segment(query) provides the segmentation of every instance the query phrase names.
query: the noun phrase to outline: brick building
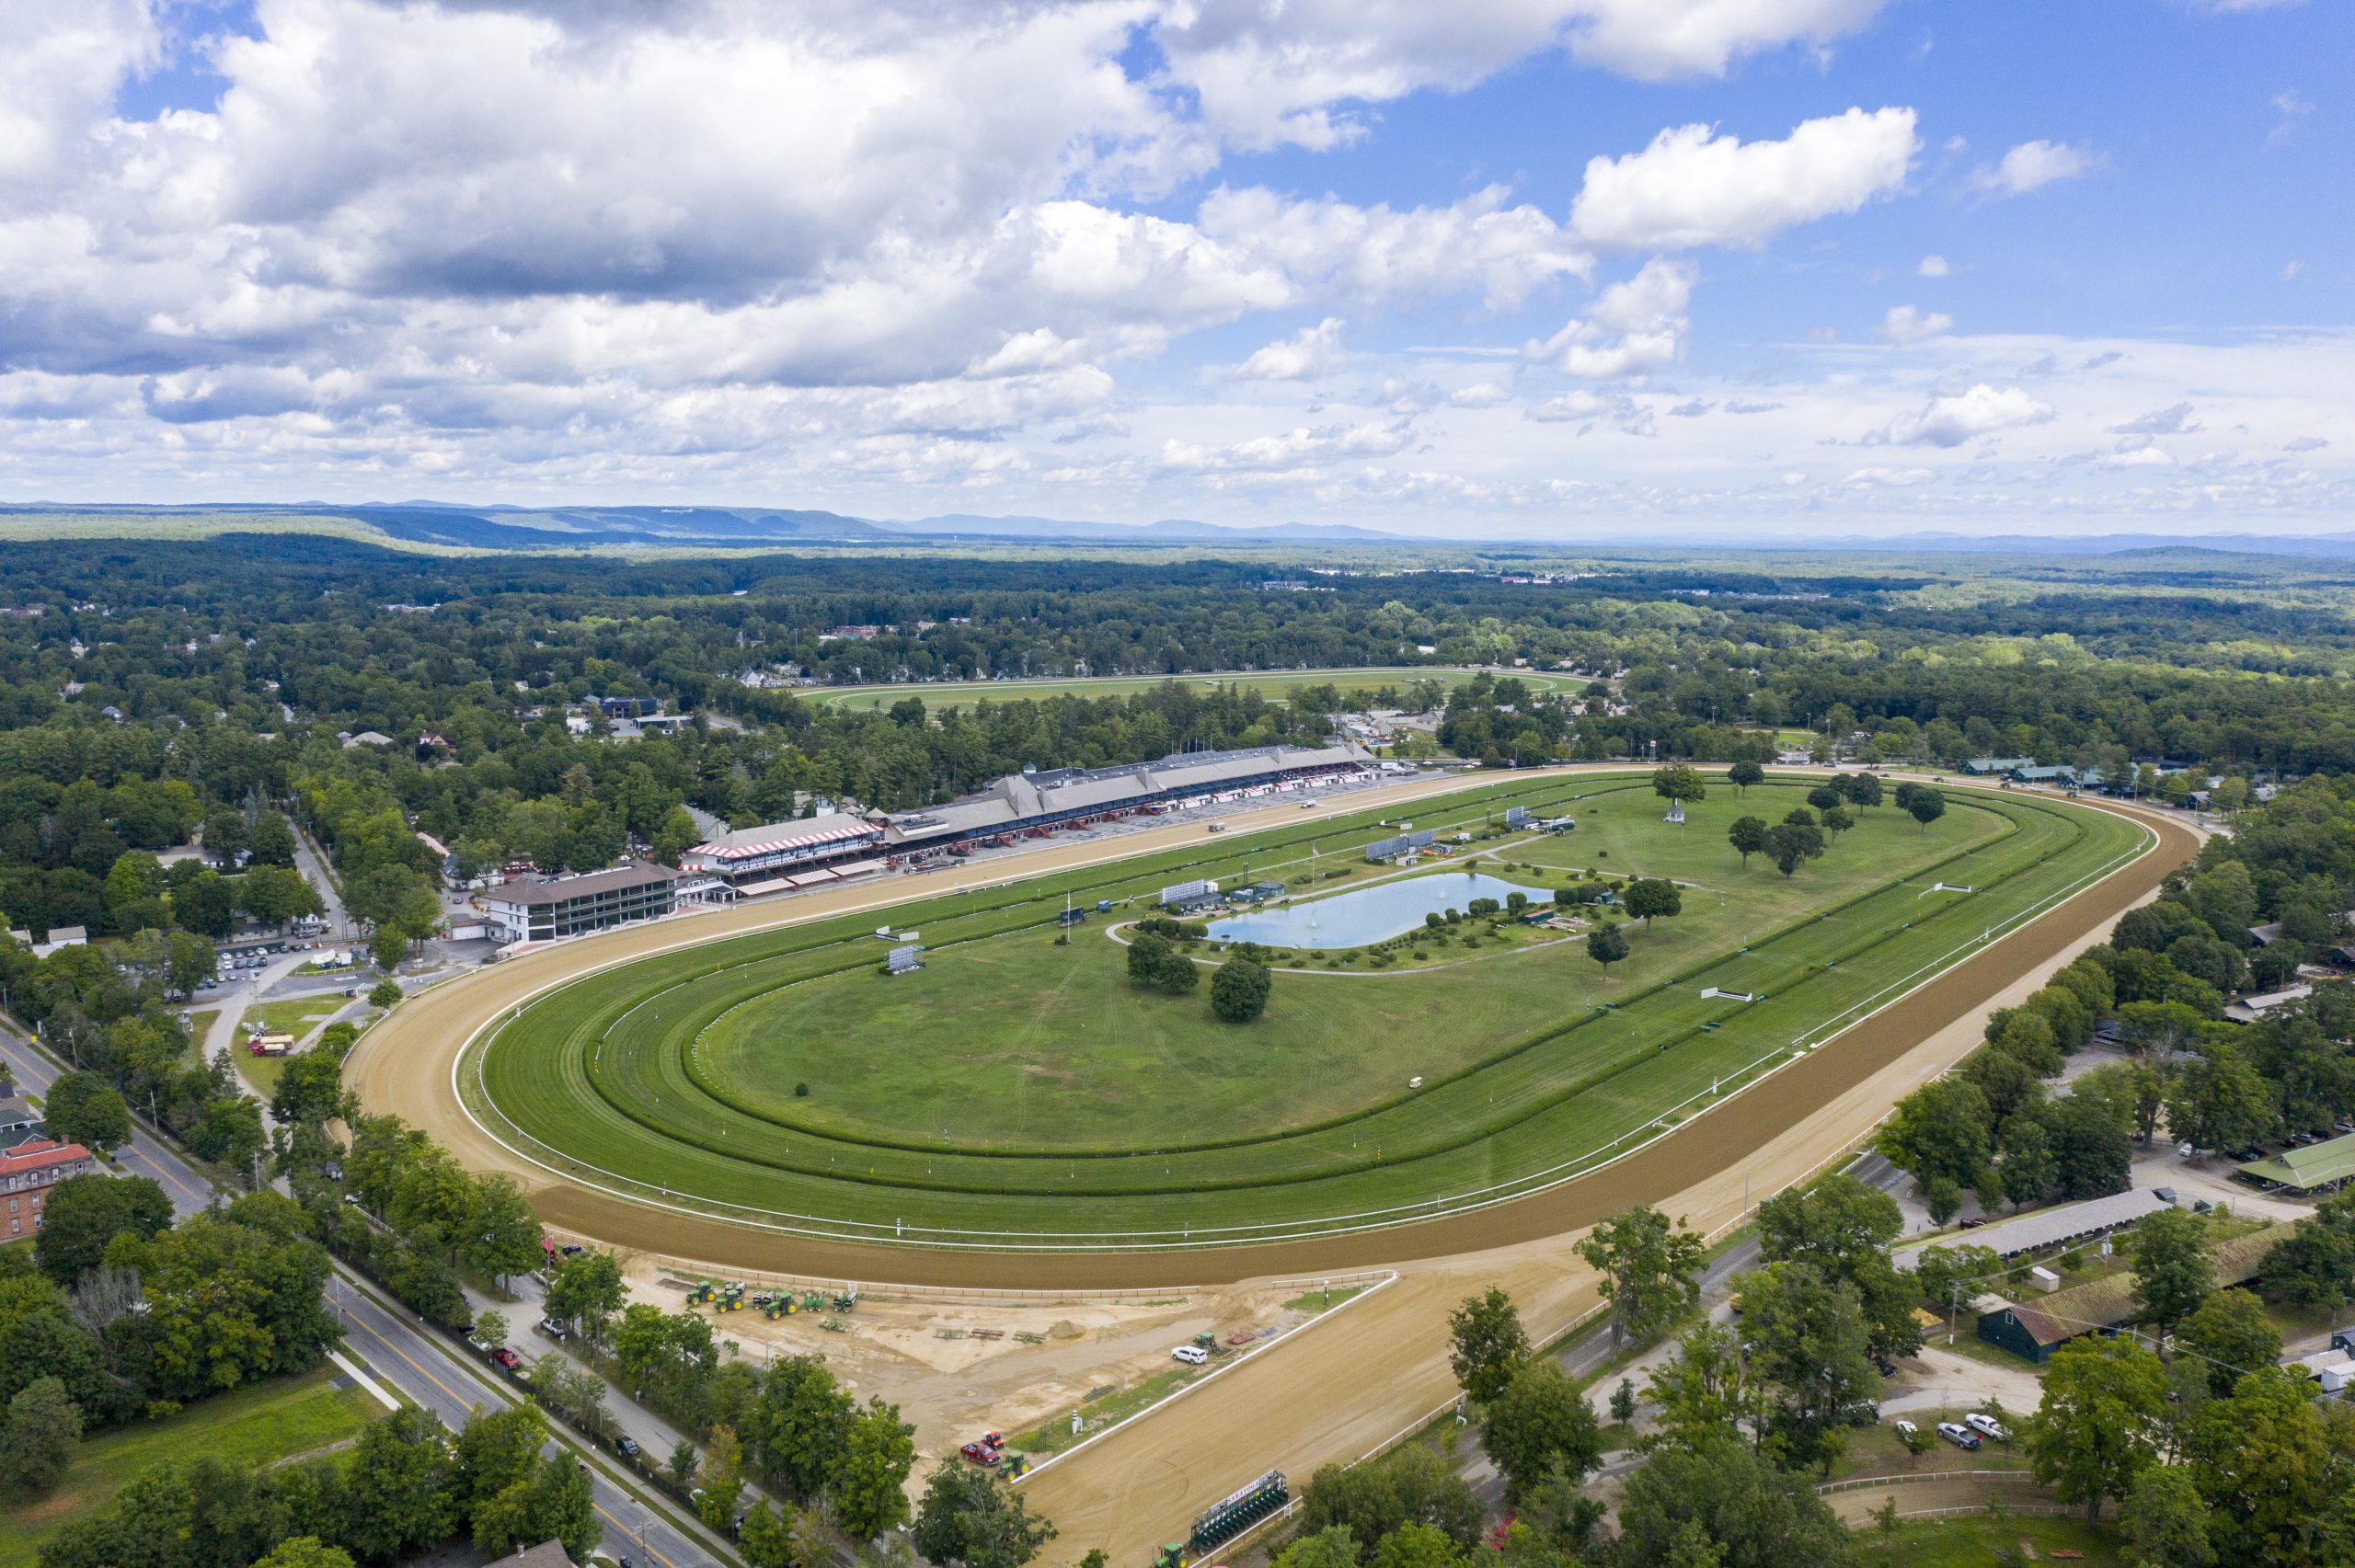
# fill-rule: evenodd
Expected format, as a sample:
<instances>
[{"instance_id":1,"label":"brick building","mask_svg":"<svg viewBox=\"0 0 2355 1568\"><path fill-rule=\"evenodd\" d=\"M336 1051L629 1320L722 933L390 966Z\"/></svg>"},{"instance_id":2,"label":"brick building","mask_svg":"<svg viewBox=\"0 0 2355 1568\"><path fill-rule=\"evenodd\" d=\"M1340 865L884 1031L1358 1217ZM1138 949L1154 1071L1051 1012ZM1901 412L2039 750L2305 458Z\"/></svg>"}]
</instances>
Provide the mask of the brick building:
<instances>
[{"instance_id":1,"label":"brick building","mask_svg":"<svg viewBox=\"0 0 2355 1568\"><path fill-rule=\"evenodd\" d=\"M71 1176L98 1172L98 1164L88 1150L76 1143L61 1143L46 1139L35 1139L0 1152L0 1199L6 1202L6 1237L12 1239L31 1235L39 1230L49 1188Z\"/></svg>"}]
</instances>

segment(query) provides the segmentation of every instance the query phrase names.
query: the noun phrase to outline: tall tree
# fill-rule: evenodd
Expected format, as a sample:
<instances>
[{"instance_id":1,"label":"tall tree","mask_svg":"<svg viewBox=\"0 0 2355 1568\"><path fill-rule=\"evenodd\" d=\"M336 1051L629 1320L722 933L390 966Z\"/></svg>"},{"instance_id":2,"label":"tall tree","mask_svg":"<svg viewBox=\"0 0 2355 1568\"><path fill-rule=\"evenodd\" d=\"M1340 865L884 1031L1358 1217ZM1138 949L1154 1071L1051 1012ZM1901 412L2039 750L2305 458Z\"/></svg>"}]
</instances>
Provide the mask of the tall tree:
<instances>
[{"instance_id":1,"label":"tall tree","mask_svg":"<svg viewBox=\"0 0 2355 1568\"><path fill-rule=\"evenodd\" d=\"M867 1406L853 1418L828 1486L836 1522L850 1539L867 1542L910 1518L905 1485L916 1456L912 1425L902 1420L898 1407L871 1397Z\"/></svg>"},{"instance_id":2,"label":"tall tree","mask_svg":"<svg viewBox=\"0 0 2355 1568\"><path fill-rule=\"evenodd\" d=\"M1266 967L1245 956L1237 955L1220 964L1212 975L1211 993L1212 1011L1222 1019L1231 1024L1247 1023L1260 1016L1267 1007L1272 986L1271 976Z\"/></svg>"},{"instance_id":3,"label":"tall tree","mask_svg":"<svg viewBox=\"0 0 2355 1568\"><path fill-rule=\"evenodd\" d=\"M1619 1512L1621 1535L1616 1561L1623 1568L1689 1568L1703 1562L1721 1568L1791 1568L1795 1565L1836 1565L1849 1560L1845 1528L1807 1481L1775 1469L1756 1452L1720 1433L1695 1448L1669 1448L1652 1452L1627 1479Z\"/></svg>"},{"instance_id":4,"label":"tall tree","mask_svg":"<svg viewBox=\"0 0 2355 1568\"><path fill-rule=\"evenodd\" d=\"M4 1421L0 1419L0 1486L24 1498L45 1496L65 1474L83 1430L83 1413L59 1378L45 1375L29 1381L8 1402Z\"/></svg>"},{"instance_id":5,"label":"tall tree","mask_svg":"<svg viewBox=\"0 0 2355 1568\"><path fill-rule=\"evenodd\" d=\"M130 1140L132 1131L127 1106L121 1095L95 1072L76 1071L60 1075L52 1084L43 1110L43 1120L52 1137L63 1141L79 1143L98 1153L109 1152Z\"/></svg>"},{"instance_id":6,"label":"tall tree","mask_svg":"<svg viewBox=\"0 0 2355 1568\"><path fill-rule=\"evenodd\" d=\"M1603 1293L1611 1305L1614 1345L1624 1345L1630 1336L1646 1341L1658 1336L1699 1303L1699 1272L1706 1250L1702 1238L1649 1206L1637 1206L1601 1222L1577 1247L1583 1260L1603 1274Z\"/></svg>"},{"instance_id":7,"label":"tall tree","mask_svg":"<svg viewBox=\"0 0 2355 1568\"><path fill-rule=\"evenodd\" d=\"M1651 928L1656 918L1661 916L1674 916L1682 911L1681 888L1671 880L1661 878L1636 878L1627 885L1625 894L1626 905L1631 917L1644 920L1648 931Z\"/></svg>"},{"instance_id":8,"label":"tall tree","mask_svg":"<svg viewBox=\"0 0 2355 1568\"><path fill-rule=\"evenodd\" d=\"M1747 861L1753 854L1766 852L1770 845L1770 828L1763 819L1755 816L1744 816L1736 819L1728 831L1729 841L1740 857L1742 867L1746 870Z\"/></svg>"},{"instance_id":9,"label":"tall tree","mask_svg":"<svg viewBox=\"0 0 2355 1568\"><path fill-rule=\"evenodd\" d=\"M2163 1339L2215 1288L2213 1250L2206 1222L2184 1209L2169 1207L2151 1214L2135 1226L2126 1244L2135 1275L2132 1291L2136 1321L2154 1325Z\"/></svg>"},{"instance_id":10,"label":"tall tree","mask_svg":"<svg viewBox=\"0 0 2355 1568\"><path fill-rule=\"evenodd\" d=\"M345 1541L359 1557L386 1561L411 1556L443 1541L454 1532L461 1518L455 1461L444 1447L440 1422L421 1407L407 1407L370 1425L362 1434L346 1474L351 1510Z\"/></svg>"},{"instance_id":11,"label":"tall tree","mask_svg":"<svg viewBox=\"0 0 2355 1568\"><path fill-rule=\"evenodd\" d=\"M2027 1421L2023 1442L2036 1480L2054 1486L2061 1502L2085 1504L2088 1522L2097 1519L2103 1500L2124 1497L2139 1475L2156 1461L2166 1406L2165 1373L2156 1356L2128 1338L2081 1338L2062 1344L2054 1353L2044 1376L2039 1409Z\"/></svg>"},{"instance_id":12,"label":"tall tree","mask_svg":"<svg viewBox=\"0 0 2355 1568\"><path fill-rule=\"evenodd\" d=\"M2237 1288L2213 1291L2183 1319L2176 1335L2175 1353L2178 1358L2191 1357L2203 1370L2211 1397L2228 1398L2242 1375L2278 1364L2282 1353L2282 1336L2266 1314L2257 1296Z\"/></svg>"},{"instance_id":13,"label":"tall tree","mask_svg":"<svg viewBox=\"0 0 2355 1568\"><path fill-rule=\"evenodd\" d=\"M2125 1538L2127 1560L2138 1568L2214 1568L2219 1557L2211 1533L2208 1511L2188 1467L2154 1463L2141 1470L2132 1482L2119 1509L2119 1528Z\"/></svg>"},{"instance_id":14,"label":"tall tree","mask_svg":"<svg viewBox=\"0 0 2355 1568\"><path fill-rule=\"evenodd\" d=\"M919 1505L909 1540L918 1552L934 1562L961 1564L963 1568L1020 1568L1034 1558L1057 1533L1051 1523L1028 1512L1026 1500L990 1471L951 1462L934 1471Z\"/></svg>"},{"instance_id":15,"label":"tall tree","mask_svg":"<svg viewBox=\"0 0 2355 1568\"><path fill-rule=\"evenodd\" d=\"M1500 1395L1487 1404L1481 1442L1484 1450L1506 1478L1508 1503L1516 1506L1542 1479L1558 1470L1578 1476L1600 1464L1603 1449L1599 1422L1581 1391L1565 1376L1557 1363L1549 1359L1522 1365Z\"/></svg>"},{"instance_id":16,"label":"tall tree","mask_svg":"<svg viewBox=\"0 0 2355 1568\"><path fill-rule=\"evenodd\" d=\"M1503 1290L1492 1285L1485 1293L1466 1298L1450 1316L1451 1365L1460 1386L1473 1402L1486 1403L1501 1394L1531 1354L1531 1345L1516 1306Z\"/></svg>"},{"instance_id":17,"label":"tall tree","mask_svg":"<svg viewBox=\"0 0 2355 1568\"><path fill-rule=\"evenodd\" d=\"M103 1262L106 1250L116 1235L129 1232L144 1242L168 1228L174 1216L169 1197L156 1182L145 1177L112 1177L93 1173L68 1178L51 1188L44 1204L42 1225L33 1242L33 1257L44 1273L62 1285L70 1286Z\"/></svg>"}]
</instances>

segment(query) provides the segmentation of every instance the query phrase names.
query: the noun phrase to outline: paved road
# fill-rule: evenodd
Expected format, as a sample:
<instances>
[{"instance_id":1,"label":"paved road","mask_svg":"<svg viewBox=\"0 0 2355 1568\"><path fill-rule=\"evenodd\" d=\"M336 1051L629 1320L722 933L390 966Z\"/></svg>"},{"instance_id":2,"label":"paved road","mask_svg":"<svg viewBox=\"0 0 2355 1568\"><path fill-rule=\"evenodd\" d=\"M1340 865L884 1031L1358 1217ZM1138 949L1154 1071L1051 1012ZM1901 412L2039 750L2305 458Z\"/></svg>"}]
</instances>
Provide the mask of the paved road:
<instances>
[{"instance_id":1,"label":"paved road","mask_svg":"<svg viewBox=\"0 0 2355 1568\"><path fill-rule=\"evenodd\" d=\"M353 929L348 913L320 853L304 830L296 830L295 864L297 868L309 879L321 899L327 933L340 940L350 940Z\"/></svg>"},{"instance_id":2,"label":"paved road","mask_svg":"<svg viewBox=\"0 0 2355 1568\"><path fill-rule=\"evenodd\" d=\"M495 1410L522 1402L522 1397L483 1365L456 1351L401 1310L389 1307L339 1265L329 1295L346 1328L345 1353L364 1363L371 1374L413 1402L432 1411L454 1431L476 1407ZM622 1487L602 1454L589 1466L595 1505L606 1536L600 1551L615 1559L629 1558L640 1568L706 1568L722 1561L712 1550Z\"/></svg>"},{"instance_id":3,"label":"paved road","mask_svg":"<svg viewBox=\"0 0 2355 1568\"><path fill-rule=\"evenodd\" d=\"M435 1414L454 1430L476 1406L497 1408L520 1402L520 1396L496 1380L493 1374L362 1287L357 1276L339 1265L328 1296L346 1329L344 1351L381 1382ZM596 1505L606 1532L605 1555L630 1558L641 1568L708 1568L723 1560L622 1487L601 1456L591 1471ZM123 1170L157 1180L173 1201L176 1219L183 1219L210 1206L213 1186L190 1162L152 1135L142 1130L117 1153ZM15 1028L0 1024L0 1048L20 1085L42 1094L63 1070ZM620 1410L626 1428L655 1455L666 1454L676 1436L661 1437L652 1418L617 1397L639 1420ZM528 1304L514 1310L528 1325Z\"/></svg>"},{"instance_id":4,"label":"paved road","mask_svg":"<svg viewBox=\"0 0 2355 1568\"><path fill-rule=\"evenodd\" d=\"M155 1179L170 1197L177 1220L205 1209L214 1193L212 1181L155 1136L144 1130L135 1130L132 1139L115 1152L119 1164L130 1173ZM6 1057L19 1085L45 1097L50 1086L63 1070L13 1026L0 1023L0 1056Z\"/></svg>"},{"instance_id":5,"label":"paved road","mask_svg":"<svg viewBox=\"0 0 2355 1568\"><path fill-rule=\"evenodd\" d=\"M503 1313L511 1323L510 1345L529 1364L552 1357L579 1369L583 1363L540 1334L534 1327L544 1315L545 1281L536 1275L509 1280L519 1299L500 1302L468 1290L469 1301L478 1311L487 1307ZM685 1436L679 1430L632 1399L627 1391L609 1381L606 1408L622 1432L638 1442L649 1459L665 1459Z\"/></svg>"}]
</instances>

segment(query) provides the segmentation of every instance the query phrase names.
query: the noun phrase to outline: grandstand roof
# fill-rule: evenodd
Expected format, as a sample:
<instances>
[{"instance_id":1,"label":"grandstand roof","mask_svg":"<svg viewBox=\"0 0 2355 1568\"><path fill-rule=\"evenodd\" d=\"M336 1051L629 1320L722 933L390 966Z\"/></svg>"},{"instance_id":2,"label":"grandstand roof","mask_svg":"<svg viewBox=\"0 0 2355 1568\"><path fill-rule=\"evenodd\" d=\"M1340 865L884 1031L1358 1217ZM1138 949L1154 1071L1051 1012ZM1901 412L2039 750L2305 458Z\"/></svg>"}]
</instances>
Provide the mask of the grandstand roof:
<instances>
[{"instance_id":1,"label":"grandstand roof","mask_svg":"<svg viewBox=\"0 0 2355 1568\"><path fill-rule=\"evenodd\" d=\"M899 815L891 819L892 836L902 841L934 838L959 832L985 831L1042 818L1078 811L1116 808L1127 803L1189 790L1209 790L1274 773L1371 761L1370 754L1351 743L1314 749L1281 746L1222 752L1174 754L1154 762L1093 770L1068 769L1005 776L982 791L940 807Z\"/></svg>"},{"instance_id":2,"label":"grandstand roof","mask_svg":"<svg viewBox=\"0 0 2355 1568\"><path fill-rule=\"evenodd\" d=\"M749 858L792 848L812 846L871 836L879 830L858 817L837 813L821 817L770 824L737 830L695 847L689 854L720 860Z\"/></svg>"}]
</instances>

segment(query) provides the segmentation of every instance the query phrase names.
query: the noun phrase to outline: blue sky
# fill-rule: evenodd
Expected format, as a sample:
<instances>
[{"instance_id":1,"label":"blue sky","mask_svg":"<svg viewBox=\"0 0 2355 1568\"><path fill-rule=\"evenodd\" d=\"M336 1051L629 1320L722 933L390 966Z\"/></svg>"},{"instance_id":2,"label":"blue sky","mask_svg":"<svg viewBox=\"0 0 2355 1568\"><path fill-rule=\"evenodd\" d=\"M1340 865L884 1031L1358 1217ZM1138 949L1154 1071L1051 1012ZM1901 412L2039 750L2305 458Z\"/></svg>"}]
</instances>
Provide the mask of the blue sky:
<instances>
[{"instance_id":1,"label":"blue sky","mask_svg":"<svg viewBox=\"0 0 2355 1568\"><path fill-rule=\"evenodd\" d=\"M1915 532L2315 532L2347 528L2355 491L2349 183L2355 7L2315 0L2108 0L2101 6L1912 0L1073 0L1063 3L487 0L411 6L370 0L22 0L28 24L0 48L0 489L17 500L396 499L765 503L902 518L953 511L1258 523L1298 519L1461 536L1798 538Z\"/></svg>"}]
</instances>

